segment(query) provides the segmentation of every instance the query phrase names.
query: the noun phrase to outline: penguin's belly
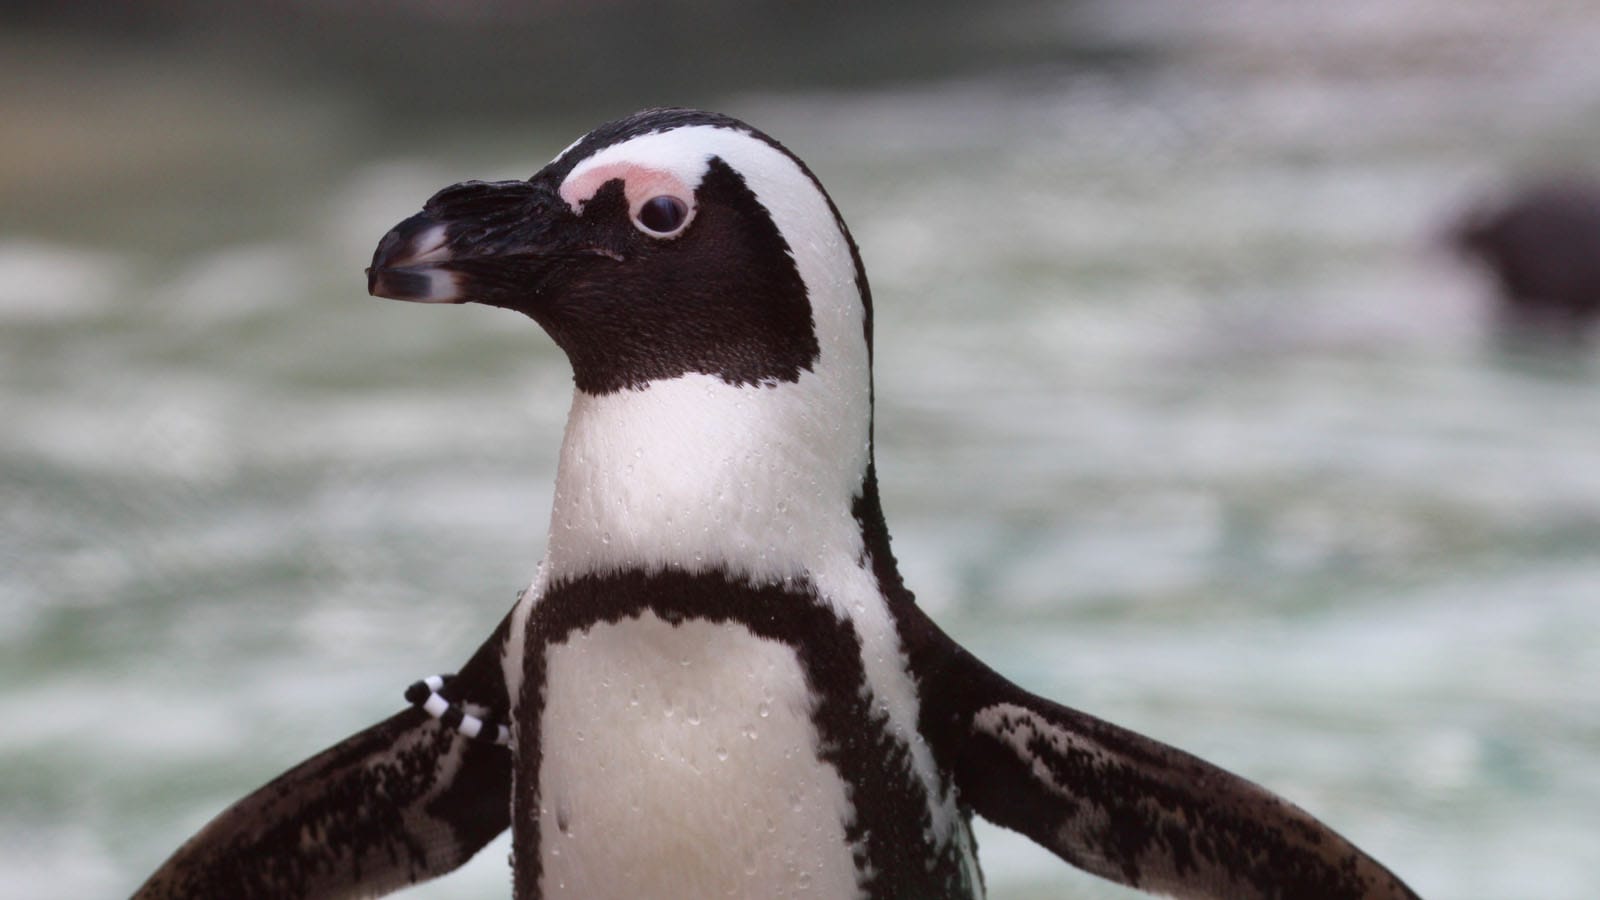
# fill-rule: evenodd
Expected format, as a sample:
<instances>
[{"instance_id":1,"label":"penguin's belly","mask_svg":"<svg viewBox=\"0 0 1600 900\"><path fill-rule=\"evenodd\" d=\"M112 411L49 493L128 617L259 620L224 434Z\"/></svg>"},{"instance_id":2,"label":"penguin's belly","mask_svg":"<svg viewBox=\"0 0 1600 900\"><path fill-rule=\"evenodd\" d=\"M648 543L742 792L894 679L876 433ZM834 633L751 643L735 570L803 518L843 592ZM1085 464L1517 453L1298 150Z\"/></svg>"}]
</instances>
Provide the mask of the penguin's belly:
<instances>
[{"instance_id":1,"label":"penguin's belly","mask_svg":"<svg viewBox=\"0 0 1600 900\"><path fill-rule=\"evenodd\" d=\"M548 648L541 744L539 825L543 895L593 898L692 897L854 896L858 893L856 868L844 827L853 818L847 789L833 766L819 758L813 699L795 652L787 645L757 636L740 624L692 620L672 624L647 611L641 617L593 625Z\"/></svg>"}]
</instances>

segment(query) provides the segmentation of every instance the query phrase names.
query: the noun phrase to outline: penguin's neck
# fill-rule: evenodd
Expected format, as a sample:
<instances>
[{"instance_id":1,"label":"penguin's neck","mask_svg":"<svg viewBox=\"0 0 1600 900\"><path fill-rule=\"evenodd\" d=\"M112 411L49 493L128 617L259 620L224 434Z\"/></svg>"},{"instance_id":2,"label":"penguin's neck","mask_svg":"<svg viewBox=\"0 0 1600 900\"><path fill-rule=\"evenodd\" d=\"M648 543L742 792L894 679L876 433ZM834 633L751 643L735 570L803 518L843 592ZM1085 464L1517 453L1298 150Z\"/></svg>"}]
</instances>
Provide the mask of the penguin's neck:
<instances>
[{"instance_id":1,"label":"penguin's neck","mask_svg":"<svg viewBox=\"0 0 1600 900\"><path fill-rule=\"evenodd\" d=\"M545 576L560 579L632 569L718 571L759 583L799 578L833 564L861 559L862 534L851 507L861 492L869 458L870 390L863 381L806 372L795 382L734 386L714 376L694 373L604 395L575 391L560 455L545 568Z\"/></svg>"}]
</instances>

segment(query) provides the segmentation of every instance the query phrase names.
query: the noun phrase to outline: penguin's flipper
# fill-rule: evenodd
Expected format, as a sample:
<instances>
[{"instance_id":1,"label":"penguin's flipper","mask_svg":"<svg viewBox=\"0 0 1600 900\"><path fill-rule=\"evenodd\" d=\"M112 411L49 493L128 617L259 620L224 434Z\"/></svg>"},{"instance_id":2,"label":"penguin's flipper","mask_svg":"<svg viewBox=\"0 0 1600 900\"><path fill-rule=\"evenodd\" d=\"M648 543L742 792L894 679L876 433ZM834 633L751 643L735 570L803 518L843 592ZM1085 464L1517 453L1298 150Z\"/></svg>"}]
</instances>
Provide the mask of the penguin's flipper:
<instances>
[{"instance_id":1,"label":"penguin's flipper","mask_svg":"<svg viewBox=\"0 0 1600 900\"><path fill-rule=\"evenodd\" d=\"M511 758L506 746L467 737L449 723L415 707L395 715L306 760L228 808L180 847L134 895L134 900L175 900L179 898L332 898L377 896L454 870L510 825ZM503 717L509 706L498 659L507 629L505 621L452 681L451 694L479 710Z\"/></svg>"},{"instance_id":2,"label":"penguin's flipper","mask_svg":"<svg viewBox=\"0 0 1600 900\"><path fill-rule=\"evenodd\" d=\"M461 865L509 824L510 758L505 748L466 738L420 710L411 709L394 716L310 758L228 808L175 852L134 896L135 900L217 897L256 898L324 898L379 895L447 872Z\"/></svg>"},{"instance_id":3,"label":"penguin's flipper","mask_svg":"<svg viewBox=\"0 0 1600 900\"><path fill-rule=\"evenodd\" d=\"M986 819L1026 835L1080 869L1135 888L1180 898L1298 898L1302 900L1417 898L1395 875L1316 818L1258 785L1175 748L1031 694L997 674L924 620L921 634L928 681L922 687L924 731L954 773L960 800Z\"/></svg>"}]
</instances>

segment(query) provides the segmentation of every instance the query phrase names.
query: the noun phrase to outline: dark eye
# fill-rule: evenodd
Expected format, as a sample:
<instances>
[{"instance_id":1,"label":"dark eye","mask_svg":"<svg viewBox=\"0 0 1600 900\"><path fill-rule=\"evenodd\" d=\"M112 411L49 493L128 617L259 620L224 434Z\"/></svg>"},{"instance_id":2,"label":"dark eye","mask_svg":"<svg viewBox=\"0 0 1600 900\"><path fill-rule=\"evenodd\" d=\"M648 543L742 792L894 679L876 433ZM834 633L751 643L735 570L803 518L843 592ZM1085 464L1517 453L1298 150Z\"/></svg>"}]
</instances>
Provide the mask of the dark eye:
<instances>
[{"instance_id":1,"label":"dark eye","mask_svg":"<svg viewBox=\"0 0 1600 900\"><path fill-rule=\"evenodd\" d=\"M688 207L681 199L667 195L662 195L650 199L642 205L637 215L637 221L644 229L657 234L668 234L678 229L687 217Z\"/></svg>"}]
</instances>

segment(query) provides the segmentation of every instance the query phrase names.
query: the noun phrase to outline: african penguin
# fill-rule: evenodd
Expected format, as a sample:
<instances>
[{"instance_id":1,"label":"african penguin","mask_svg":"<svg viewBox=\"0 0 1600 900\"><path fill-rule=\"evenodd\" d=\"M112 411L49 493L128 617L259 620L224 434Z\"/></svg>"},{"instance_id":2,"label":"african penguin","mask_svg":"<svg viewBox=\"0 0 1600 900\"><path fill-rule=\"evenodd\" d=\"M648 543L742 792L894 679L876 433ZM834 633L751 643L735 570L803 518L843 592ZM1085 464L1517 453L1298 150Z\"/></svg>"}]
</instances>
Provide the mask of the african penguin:
<instances>
[{"instance_id":1,"label":"african penguin","mask_svg":"<svg viewBox=\"0 0 1600 900\"><path fill-rule=\"evenodd\" d=\"M547 554L531 587L462 670L412 687L414 706L308 760L221 814L154 874L138 897L375 895L452 870L509 825L516 897L979 897L984 891L969 823L974 813L1024 833L1074 865L1123 884L1179 897L1414 898L1393 874L1311 816L1258 786L1182 752L1021 690L955 644L917 606L898 574L878 496L872 449L871 300L859 254L834 204L806 166L776 141L730 117L686 109L648 109L585 134L528 181L468 182L444 189L382 239L367 274L373 295L429 303L479 302L523 312L544 328L570 359L576 383L557 470Z\"/></svg>"}]
</instances>

